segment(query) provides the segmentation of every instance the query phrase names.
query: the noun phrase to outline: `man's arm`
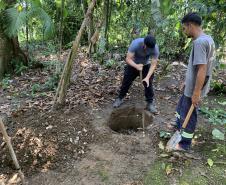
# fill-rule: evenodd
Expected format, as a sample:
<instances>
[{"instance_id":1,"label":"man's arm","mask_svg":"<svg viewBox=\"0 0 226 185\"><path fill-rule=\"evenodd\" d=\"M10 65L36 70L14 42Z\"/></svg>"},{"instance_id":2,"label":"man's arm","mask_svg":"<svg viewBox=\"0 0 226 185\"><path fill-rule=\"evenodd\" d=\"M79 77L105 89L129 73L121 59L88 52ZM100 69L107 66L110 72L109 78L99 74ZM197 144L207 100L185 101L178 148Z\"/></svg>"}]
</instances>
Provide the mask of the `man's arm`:
<instances>
[{"instance_id":1,"label":"man's arm","mask_svg":"<svg viewBox=\"0 0 226 185\"><path fill-rule=\"evenodd\" d=\"M150 68L147 75L143 80L146 84L148 88L149 84L149 80L152 75L153 74L155 70L157 65L158 59L152 59L151 67Z\"/></svg>"},{"instance_id":2,"label":"man's arm","mask_svg":"<svg viewBox=\"0 0 226 185\"><path fill-rule=\"evenodd\" d=\"M151 79L150 78L154 72L157 66L158 59L152 59L151 66L147 75L145 78Z\"/></svg>"},{"instance_id":3,"label":"man's arm","mask_svg":"<svg viewBox=\"0 0 226 185\"><path fill-rule=\"evenodd\" d=\"M126 62L127 64L135 68L140 71L142 71L143 67L143 64L136 64L134 61L134 53L129 52L127 53Z\"/></svg>"},{"instance_id":4,"label":"man's arm","mask_svg":"<svg viewBox=\"0 0 226 185\"><path fill-rule=\"evenodd\" d=\"M201 92L205 81L207 70L207 51L206 47L207 47L205 42L197 42L199 43L194 43L194 51L193 66L194 64L197 68L197 74L196 79L195 86L192 97L192 103L196 108L200 102Z\"/></svg>"},{"instance_id":5,"label":"man's arm","mask_svg":"<svg viewBox=\"0 0 226 185\"><path fill-rule=\"evenodd\" d=\"M195 88L193 92L192 101L193 105L197 107L200 101L201 93L201 91L203 87L205 81L207 69L207 65L205 64L199 64L198 66L197 64L198 70L196 79Z\"/></svg>"}]
</instances>

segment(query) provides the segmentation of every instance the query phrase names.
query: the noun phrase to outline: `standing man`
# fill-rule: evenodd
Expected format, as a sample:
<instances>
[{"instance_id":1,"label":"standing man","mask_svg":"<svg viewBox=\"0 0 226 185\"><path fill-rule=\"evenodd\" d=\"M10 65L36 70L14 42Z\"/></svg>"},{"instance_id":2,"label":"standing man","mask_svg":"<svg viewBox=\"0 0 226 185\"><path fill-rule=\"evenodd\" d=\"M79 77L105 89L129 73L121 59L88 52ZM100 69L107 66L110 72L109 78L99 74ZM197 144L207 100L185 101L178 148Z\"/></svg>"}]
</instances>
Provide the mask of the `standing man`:
<instances>
[{"instance_id":1,"label":"standing man","mask_svg":"<svg viewBox=\"0 0 226 185\"><path fill-rule=\"evenodd\" d=\"M132 42L128 50L126 61L127 64L125 68L123 82L122 80L122 85L118 97L113 104L113 107L118 107L123 103L123 99L126 95L132 83L136 78L138 76L139 76L140 71L142 71L142 76L145 78L143 79L145 90L145 95L147 103L147 108L150 112L154 113L158 113L155 107L153 101L154 95L153 84L152 86L153 81L155 68L156 68L159 55L159 50L154 37L150 35L149 35L144 38L138 38L132 41ZM150 58L152 59L150 62Z\"/></svg>"},{"instance_id":2,"label":"standing man","mask_svg":"<svg viewBox=\"0 0 226 185\"><path fill-rule=\"evenodd\" d=\"M212 77L212 71L215 59L215 45L212 37L204 33L201 26L202 22L201 18L198 14L194 13L186 14L182 20L183 32L189 37L193 38L193 45L192 49L190 53L189 62L186 74L184 90L183 94L178 103L176 112L177 122L176 120L177 125L177 129L180 129L192 103L195 107L195 108L191 116L187 126L182 134L182 139L175 149L178 150L187 150L190 148L192 140L196 126L197 120L197 107L200 102L202 97L206 96L209 90L211 75Z\"/></svg>"}]
</instances>

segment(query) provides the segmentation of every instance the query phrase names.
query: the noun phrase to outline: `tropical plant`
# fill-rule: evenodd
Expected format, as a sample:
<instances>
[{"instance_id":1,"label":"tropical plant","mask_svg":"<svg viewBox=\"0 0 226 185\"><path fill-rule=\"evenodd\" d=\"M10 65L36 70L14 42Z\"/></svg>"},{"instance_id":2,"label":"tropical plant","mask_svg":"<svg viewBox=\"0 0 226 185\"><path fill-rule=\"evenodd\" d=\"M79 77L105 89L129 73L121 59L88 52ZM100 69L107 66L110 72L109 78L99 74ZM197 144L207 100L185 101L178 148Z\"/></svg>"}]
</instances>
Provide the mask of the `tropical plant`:
<instances>
[{"instance_id":1,"label":"tropical plant","mask_svg":"<svg viewBox=\"0 0 226 185\"><path fill-rule=\"evenodd\" d=\"M26 5L24 0L18 4L15 4L13 7L9 8L5 11L6 21L6 27L5 32L9 37L13 37L17 36L20 30L26 25L26 21L38 20L42 22L43 26L43 34L48 38L53 35L53 31L54 29L52 21L50 17L45 11L42 7L40 0L29 0ZM28 6L27 8L26 10L26 6Z\"/></svg>"}]
</instances>

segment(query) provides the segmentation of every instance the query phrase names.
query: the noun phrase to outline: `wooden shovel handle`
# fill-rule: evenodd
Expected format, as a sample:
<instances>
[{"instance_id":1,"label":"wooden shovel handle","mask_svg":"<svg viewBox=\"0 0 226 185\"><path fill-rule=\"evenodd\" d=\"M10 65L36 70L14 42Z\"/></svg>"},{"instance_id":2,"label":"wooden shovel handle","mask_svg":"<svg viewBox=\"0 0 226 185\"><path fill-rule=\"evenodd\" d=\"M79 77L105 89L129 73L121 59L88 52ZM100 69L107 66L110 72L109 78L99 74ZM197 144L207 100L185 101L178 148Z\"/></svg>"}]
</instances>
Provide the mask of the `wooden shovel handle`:
<instances>
[{"instance_id":1,"label":"wooden shovel handle","mask_svg":"<svg viewBox=\"0 0 226 185\"><path fill-rule=\"evenodd\" d=\"M194 105L192 104L189 110L189 112L188 112L186 117L183 123L182 127L183 129L186 128L187 125L189 120L190 120L191 115L194 109Z\"/></svg>"},{"instance_id":2,"label":"wooden shovel handle","mask_svg":"<svg viewBox=\"0 0 226 185\"><path fill-rule=\"evenodd\" d=\"M140 73L140 79L142 85L143 76L142 75L142 71L138 72Z\"/></svg>"}]
</instances>

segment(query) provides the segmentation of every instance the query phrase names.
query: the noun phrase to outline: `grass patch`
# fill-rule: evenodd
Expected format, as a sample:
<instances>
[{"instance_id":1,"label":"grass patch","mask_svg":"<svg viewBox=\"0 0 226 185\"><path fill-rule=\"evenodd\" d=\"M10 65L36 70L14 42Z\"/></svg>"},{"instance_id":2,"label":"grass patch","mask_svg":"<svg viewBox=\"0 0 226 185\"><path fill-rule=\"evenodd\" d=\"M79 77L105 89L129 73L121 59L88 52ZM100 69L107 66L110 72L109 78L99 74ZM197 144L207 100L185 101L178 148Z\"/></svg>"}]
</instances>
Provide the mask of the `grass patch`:
<instances>
[{"instance_id":1,"label":"grass patch","mask_svg":"<svg viewBox=\"0 0 226 185\"><path fill-rule=\"evenodd\" d=\"M99 170L98 173L100 177L102 182L107 182L109 180L109 176L106 170L104 168L103 170Z\"/></svg>"},{"instance_id":2,"label":"grass patch","mask_svg":"<svg viewBox=\"0 0 226 185\"><path fill-rule=\"evenodd\" d=\"M160 161L156 161L158 162L155 162L144 178L144 185L168 185L169 183L167 177L165 173L165 171L162 166L163 163Z\"/></svg>"}]
</instances>

